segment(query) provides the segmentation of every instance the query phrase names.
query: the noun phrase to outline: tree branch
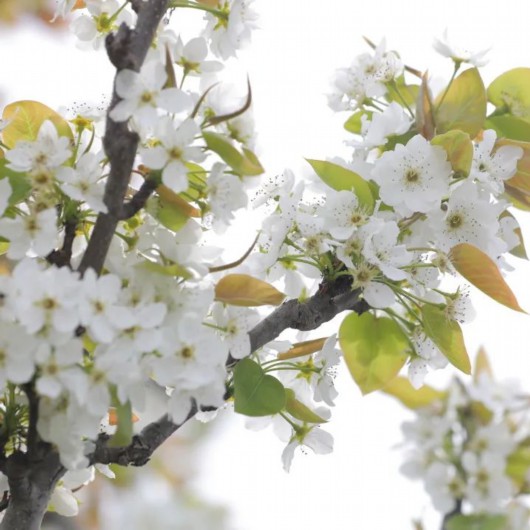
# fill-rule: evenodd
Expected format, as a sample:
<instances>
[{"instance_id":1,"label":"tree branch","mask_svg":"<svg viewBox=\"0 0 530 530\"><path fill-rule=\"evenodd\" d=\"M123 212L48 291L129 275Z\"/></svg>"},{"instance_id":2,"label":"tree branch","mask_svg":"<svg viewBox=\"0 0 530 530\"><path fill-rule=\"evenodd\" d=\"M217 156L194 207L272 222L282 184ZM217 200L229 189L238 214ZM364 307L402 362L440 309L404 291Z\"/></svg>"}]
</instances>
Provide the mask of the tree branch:
<instances>
[{"instance_id":1,"label":"tree branch","mask_svg":"<svg viewBox=\"0 0 530 530\"><path fill-rule=\"evenodd\" d=\"M457 499L455 508L450 512L446 514L445 515L443 519L442 524L441 530L448 530L448 526L447 525L448 523L454 516L459 515L463 512L461 512L462 507L462 503L461 499Z\"/></svg>"},{"instance_id":2,"label":"tree branch","mask_svg":"<svg viewBox=\"0 0 530 530\"><path fill-rule=\"evenodd\" d=\"M318 328L321 324L330 320L340 313L346 310L351 310L361 314L369 309L368 304L360 296L360 289L352 290L351 285L352 281L351 277L343 276L333 281L323 281L316 293L303 303L296 300L289 300L280 306L250 331L251 351L255 352L269 342L277 337L286 329L312 330ZM155 450L188 420L194 416L199 409L194 401L187 417L181 424L174 424L167 415L148 425L137 435L133 437L132 443L128 446L120 448L108 447L109 435L101 435L96 442L95 450L89 457L92 464L98 463L141 466L147 463ZM228 364L234 366L238 360L229 358Z\"/></svg>"},{"instance_id":3,"label":"tree branch","mask_svg":"<svg viewBox=\"0 0 530 530\"><path fill-rule=\"evenodd\" d=\"M135 194L127 203L123 204L122 210L119 216L120 220L126 220L133 216L144 207L147 201L158 185L155 179L147 178L142 184L139 190Z\"/></svg>"},{"instance_id":4,"label":"tree branch","mask_svg":"<svg viewBox=\"0 0 530 530\"><path fill-rule=\"evenodd\" d=\"M93 268L98 274L102 268L118 223L123 214L124 200L129 183L139 141L138 134L129 130L128 122L115 122L107 115L106 130L103 142L106 154L110 162L110 171L106 186L103 200L108 209L108 214L99 214L91 237L79 268L80 273L84 273L87 268ZM167 9L168 0L150 0L146 2L137 3L138 13L137 25L133 30L122 24L117 33L108 35L106 42L107 53L111 61L118 71L127 68L138 72L141 68L160 22ZM113 94L108 114L120 100L114 87Z\"/></svg>"}]
</instances>

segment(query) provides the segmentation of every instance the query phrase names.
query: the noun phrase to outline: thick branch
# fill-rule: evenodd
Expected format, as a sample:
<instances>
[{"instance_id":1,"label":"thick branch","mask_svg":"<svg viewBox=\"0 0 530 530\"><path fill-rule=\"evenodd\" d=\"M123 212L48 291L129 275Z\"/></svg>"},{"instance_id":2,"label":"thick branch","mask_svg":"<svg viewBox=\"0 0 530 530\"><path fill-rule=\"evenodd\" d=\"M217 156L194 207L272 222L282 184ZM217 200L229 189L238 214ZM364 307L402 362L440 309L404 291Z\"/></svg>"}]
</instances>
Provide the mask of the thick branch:
<instances>
[{"instance_id":1,"label":"thick branch","mask_svg":"<svg viewBox=\"0 0 530 530\"><path fill-rule=\"evenodd\" d=\"M139 140L138 135L130 131L127 122L115 122L107 115L106 130L103 140L104 148L110 162L110 171L105 190L104 201L108 209L108 213L99 215L86 250L78 270L82 273L89 267L99 273L102 268L118 223L123 216L124 201L134 163ZM106 41L107 52L111 61L119 71L126 68L137 71L141 68L160 22L167 8L168 0L150 0L138 6L138 19L136 27L132 30L123 24L116 34L110 34ZM112 99L108 112L121 100L114 89Z\"/></svg>"},{"instance_id":2,"label":"thick branch","mask_svg":"<svg viewBox=\"0 0 530 530\"><path fill-rule=\"evenodd\" d=\"M59 460L58 454L50 447L44 458L38 461L31 461L26 453L16 452L9 457L6 464L6 472L8 477L10 493L9 502L4 518L0 525L0 530L39 530L44 515L52 494L58 481L63 475L65 471Z\"/></svg>"},{"instance_id":3,"label":"thick branch","mask_svg":"<svg viewBox=\"0 0 530 530\"><path fill-rule=\"evenodd\" d=\"M368 310L369 306L364 300L359 298L360 290L351 290L351 278L345 276L331 282L326 281L321 284L318 292L303 303L296 300L289 300L279 307L249 332L252 353L280 335L286 329L311 330L330 320L343 311L352 310L360 314ZM129 446L121 448L112 448L107 446L109 437L105 435L100 436L96 443L96 449L90 458L92 463L97 463L141 466L146 463L156 449L198 411L197 406L193 403L187 418L182 424L174 424L167 415L148 425L137 435ZM238 361L231 359L229 363L233 365Z\"/></svg>"}]
</instances>

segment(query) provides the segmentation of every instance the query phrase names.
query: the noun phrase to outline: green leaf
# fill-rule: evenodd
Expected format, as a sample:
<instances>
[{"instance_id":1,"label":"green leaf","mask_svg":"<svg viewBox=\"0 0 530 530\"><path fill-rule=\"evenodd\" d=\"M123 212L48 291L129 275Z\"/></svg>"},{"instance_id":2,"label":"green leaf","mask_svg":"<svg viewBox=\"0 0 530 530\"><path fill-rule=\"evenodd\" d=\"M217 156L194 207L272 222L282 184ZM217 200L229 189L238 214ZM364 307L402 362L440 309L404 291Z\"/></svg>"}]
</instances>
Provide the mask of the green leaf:
<instances>
[{"instance_id":1,"label":"green leaf","mask_svg":"<svg viewBox=\"0 0 530 530\"><path fill-rule=\"evenodd\" d=\"M402 328L393 320L386 317L378 318L368 312L360 316L355 313L350 313L342 322L339 332L339 340L347 366L354 379L364 394L383 388L396 376L408 357L409 342Z\"/></svg>"},{"instance_id":2,"label":"green leaf","mask_svg":"<svg viewBox=\"0 0 530 530\"><path fill-rule=\"evenodd\" d=\"M452 83L440 105L445 90L438 96L434 104L436 111L436 128L438 133L443 133L456 129L466 132L473 138L483 129L486 116L487 101L485 88L477 68L470 68L458 76Z\"/></svg>"},{"instance_id":3,"label":"green leaf","mask_svg":"<svg viewBox=\"0 0 530 530\"><path fill-rule=\"evenodd\" d=\"M521 141L530 141L530 122L510 114L503 114L505 115L490 116L486 121L484 127L486 129L491 129L495 130L499 138L506 138Z\"/></svg>"},{"instance_id":4,"label":"green leaf","mask_svg":"<svg viewBox=\"0 0 530 530\"><path fill-rule=\"evenodd\" d=\"M276 414L285 408L286 402L286 392L284 387L280 381L274 377L266 374L259 364L250 359L246 358L239 361L234 369L234 389L235 411L241 414L254 417L271 415Z\"/></svg>"},{"instance_id":5,"label":"green leaf","mask_svg":"<svg viewBox=\"0 0 530 530\"><path fill-rule=\"evenodd\" d=\"M117 391L115 387L111 388L112 403L115 408L118 423L116 431L107 444L111 447L125 447L131 443L133 434L133 415L130 400L123 404L120 402L117 396Z\"/></svg>"},{"instance_id":6,"label":"green leaf","mask_svg":"<svg viewBox=\"0 0 530 530\"><path fill-rule=\"evenodd\" d=\"M363 109L356 112L350 116L344 124L344 128L349 132L356 134L360 134L362 129L362 117L367 115L368 120L371 120L373 112L367 111Z\"/></svg>"},{"instance_id":7,"label":"green leaf","mask_svg":"<svg viewBox=\"0 0 530 530\"><path fill-rule=\"evenodd\" d=\"M67 121L54 110L39 102L28 100L14 102L8 105L4 109L2 118L10 123L2 130L2 140L9 148L13 148L19 140L30 141L36 140L40 127L44 121L49 120L53 123L59 135L64 136L72 140L73 136L72 131Z\"/></svg>"},{"instance_id":8,"label":"green leaf","mask_svg":"<svg viewBox=\"0 0 530 530\"><path fill-rule=\"evenodd\" d=\"M152 196L148 201L146 205L146 211L163 225L170 230L177 232L184 227L189 220L190 217L186 210L180 205L172 201L167 201L161 196Z\"/></svg>"},{"instance_id":9,"label":"green leaf","mask_svg":"<svg viewBox=\"0 0 530 530\"><path fill-rule=\"evenodd\" d=\"M454 172L462 176L468 176L471 168L474 150L471 140L468 134L459 130L453 130L446 133L435 136L430 143L441 147L447 152L447 158L451 165Z\"/></svg>"},{"instance_id":10,"label":"green leaf","mask_svg":"<svg viewBox=\"0 0 530 530\"><path fill-rule=\"evenodd\" d=\"M254 176L261 175L264 171L255 154L245 148L242 154L235 148L225 136L217 133L207 132L203 132L203 137L209 149L219 155L223 161L227 163L237 174L244 176Z\"/></svg>"},{"instance_id":11,"label":"green leaf","mask_svg":"<svg viewBox=\"0 0 530 530\"><path fill-rule=\"evenodd\" d=\"M520 67L508 71L502 74L493 81L489 86L487 91L488 99L492 103L498 108L505 109L515 116L522 118L530 118L530 68L524 67Z\"/></svg>"},{"instance_id":12,"label":"green leaf","mask_svg":"<svg viewBox=\"0 0 530 530\"><path fill-rule=\"evenodd\" d=\"M471 366L460 326L456 321L448 320L443 310L432 304L425 304L422 309L423 330L426 334L437 346L440 350L455 367L467 374L471 374Z\"/></svg>"},{"instance_id":13,"label":"green leaf","mask_svg":"<svg viewBox=\"0 0 530 530\"><path fill-rule=\"evenodd\" d=\"M13 205L23 201L28 198L32 190L31 185L27 177L24 173L18 173L5 166L9 162L5 159L0 159L0 179L4 178L8 178L12 191L11 195L8 202L9 205Z\"/></svg>"},{"instance_id":14,"label":"green leaf","mask_svg":"<svg viewBox=\"0 0 530 530\"><path fill-rule=\"evenodd\" d=\"M382 390L385 393L394 397L407 407L414 410L427 406L436 401L444 399L447 393L435 389L427 385L423 385L420 389L415 389L407 378L398 376L390 381Z\"/></svg>"},{"instance_id":15,"label":"green leaf","mask_svg":"<svg viewBox=\"0 0 530 530\"><path fill-rule=\"evenodd\" d=\"M295 392L289 388L285 388L286 400L285 410L295 418L304 422L317 424L326 423L326 420L319 416L308 407L298 400L296 398Z\"/></svg>"},{"instance_id":16,"label":"green leaf","mask_svg":"<svg viewBox=\"0 0 530 530\"><path fill-rule=\"evenodd\" d=\"M505 515L458 515L449 519L446 526L447 530L505 530L508 521Z\"/></svg>"},{"instance_id":17,"label":"green leaf","mask_svg":"<svg viewBox=\"0 0 530 530\"><path fill-rule=\"evenodd\" d=\"M512 453L508 456L506 470L507 475L515 482L520 490L523 489L525 493L529 492L530 485L527 478L530 467L530 447L520 446Z\"/></svg>"},{"instance_id":18,"label":"green leaf","mask_svg":"<svg viewBox=\"0 0 530 530\"><path fill-rule=\"evenodd\" d=\"M375 202L369 185L367 181L363 179L360 175L337 164L330 162L310 159L306 159L323 182L332 188L338 191L344 190L353 191L357 196L360 205L364 206L369 213L373 212Z\"/></svg>"},{"instance_id":19,"label":"green leaf","mask_svg":"<svg viewBox=\"0 0 530 530\"><path fill-rule=\"evenodd\" d=\"M405 82L404 76L400 76L395 82L395 86L391 83L387 85L387 93L384 97L390 102L394 101L403 106L404 102L410 107L414 107L420 91L420 85L407 85Z\"/></svg>"}]
</instances>

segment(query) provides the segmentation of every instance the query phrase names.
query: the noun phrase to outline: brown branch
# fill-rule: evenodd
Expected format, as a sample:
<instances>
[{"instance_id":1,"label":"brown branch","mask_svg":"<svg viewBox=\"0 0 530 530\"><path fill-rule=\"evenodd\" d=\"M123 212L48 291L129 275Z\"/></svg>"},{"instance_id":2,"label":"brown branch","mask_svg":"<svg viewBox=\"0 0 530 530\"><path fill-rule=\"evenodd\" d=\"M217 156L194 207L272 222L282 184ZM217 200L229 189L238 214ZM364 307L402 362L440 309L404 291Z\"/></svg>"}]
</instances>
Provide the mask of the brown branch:
<instances>
[{"instance_id":1,"label":"brown branch","mask_svg":"<svg viewBox=\"0 0 530 530\"><path fill-rule=\"evenodd\" d=\"M461 514L462 505L462 501L461 499L457 499L455 508L450 512L446 514L445 515L443 519L442 524L441 530L447 530L448 526L447 525L450 520L451 519L455 516Z\"/></svg>"},{"instance_id":2,"label":"brown branch","mask_svg":"<svg viewBox=\"0 0 530 530\"><path fill-rule=\"evenodd\" d=\"M352 278L347 276L342 276L335 280L322 282L317 292L305 302L291 299L280 306L250 331L251 351L255 352L269 342L279 336L282 331L289 328L303 330L311 330L330 320L340 313L346 310L351 310L361 314L369 309L368 305L360 296L360 290L352 290L351 286ZM154 451L188 420L194 416L198 410L196 403L192 402L191 409L185 421L180 424L173 423L167 415L148 425L137 435L129 446L120 448L113 448L106 446L110 437L106 435L101 435L96 442L96 447L90 458L92 464L97 463L141 466L147 463ZM230 358L227 364L234 366L238 361Z\"/></svg>"},{"instance_id":3,"label":"brown branch","mask_svg":"<svg viewBox=\"0 0 530 530\"><path fill-rule=\"evenodd\" d=\"M73 242L75 238L77 226L77 219L73 220L67 220L64 225L65 234L64 237L62 249L51 251L46 258L49 263L58 267L70 266L72 256Z\"/></svg>"},{"instance_id":4,"label":"brown branch","mask_svg":"<svg viewBox=\"0 0 530 530\"><path fill-rule=\"evenodd\" d=\"M81 273L92 267L98 274L103 265L118 223L123 214L125 196L127 191L139 141L138 134L129 130L127 122L114 122L107 114L106 130L103 140L105 151L110 163L110 171L106 186L103 200L109 210L107 214L99 214L91 237L79 268ZM111 61L118 71L127 68L138 72L142 66L159 24L167 9L168 0L150 0L137 4L138 16L136 28L132 29L123 24L116 34L110 34L106 40L107 53ZM112 110L120 100L114 87L112 99L108 112Z\"/></svg>"},{"instance_id":5,"label":"brown branch","mask_svg":"<svg viewBox=\"0 0 530 530\"><path fill-rule=\"evenodd\" d=\"M122 210L119 216L120 220L126 220L133 216L144 207L147 201L158 185L157 180L148 178L142 184L140 188L129 201L122 205Z\"/></svg>"}]
</instances>

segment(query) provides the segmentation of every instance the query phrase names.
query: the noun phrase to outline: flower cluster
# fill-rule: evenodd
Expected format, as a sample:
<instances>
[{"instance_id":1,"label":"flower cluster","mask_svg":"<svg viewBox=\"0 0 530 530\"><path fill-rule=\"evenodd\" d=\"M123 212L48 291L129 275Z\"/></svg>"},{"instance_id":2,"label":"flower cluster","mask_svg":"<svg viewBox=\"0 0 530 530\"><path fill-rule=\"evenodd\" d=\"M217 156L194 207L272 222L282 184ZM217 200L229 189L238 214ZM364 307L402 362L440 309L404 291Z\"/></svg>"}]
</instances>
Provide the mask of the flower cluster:
<instances>
[{"instance_id":1,"label":"flower cluster","mask_svg":"<svg viewBox=\"0 0 530 530\"><path fill-rule=\"evenodd\" d=\"M455 379L446 392L438 392L437 398L428 405L417 410L417 416L414 420L405 422L402 426L407 456L401 470L407 477L422 480L436 510L443 514L456 514L490 516L494 514L505 517L505 528L512 530L527 530L530 512L522 497L528 492L529 471L527 462L529 425L525 410L528 404L529 396L523 393L514 381L503 383L493 380L490 369L478 368L473 382L467 384Z\"/></svg>"},{"instance_id":2,"label":"flower cluster","mask_svg":"<svg viewBox=\"0 0 530 530\"><path fill-rule=\"evenodd\" d=\"M456 288L443 279L460 271L473 284L474 278L459 261L457 253L474 253L494 268L510 270L505 256L521 244L517 223L510 212L504 184L516 174L518 163L525 153L517 142L501 140L495 130L485 128L486 96L481 80L469 89L470 98L483 98L485 104L467 122L449 123L444 113L452 113L462 79L457 77L435 98L425 80L421 86L406 83L401 62L395 52L386 51L384 42L371 53L358 57L349 68L338 71L330 104L334 110L356 110L345 123L345 128L356 136L350 143L354 149L350 160L309 161L319 180L308 185L287 171L275 180L271 179L255 199L255 206L269 205L269 216L264 224L260 242L262 254L254 256L253 269L272 280L283 278L285 291L292 296L306 296L308 285L304 278L347 276L376 315L392 319L408 338L409 377L414 386L420 387L428 370L444 367L449 359L460 368L455 353L445 348L434 327L454 327L470 320L474 314L464 284ZM466 70L461 77L479 76L477 70ZM430 309L445 317L435 323Z\"/></svg>"}]
</instances>

